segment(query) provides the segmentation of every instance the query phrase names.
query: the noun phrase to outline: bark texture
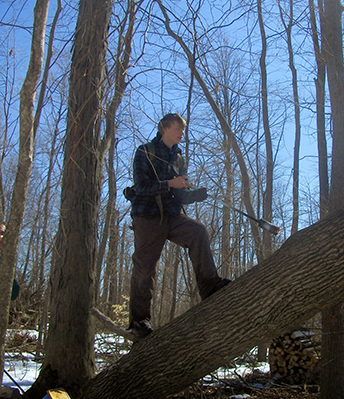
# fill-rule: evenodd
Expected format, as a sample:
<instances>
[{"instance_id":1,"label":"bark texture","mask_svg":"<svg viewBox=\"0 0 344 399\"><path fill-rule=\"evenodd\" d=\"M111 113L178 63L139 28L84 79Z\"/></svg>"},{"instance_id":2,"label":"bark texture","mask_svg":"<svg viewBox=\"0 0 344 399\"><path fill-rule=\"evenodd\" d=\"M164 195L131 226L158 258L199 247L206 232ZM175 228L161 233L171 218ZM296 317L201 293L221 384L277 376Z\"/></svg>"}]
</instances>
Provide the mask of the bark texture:
<instances>
[{"instance_id":1,"label":"bark texture","mask_svg":"<svg viewBox=\"0 0 344 399\"><path fill-rule=\"evenodd\" d=\"M49 2L48 0L37 0L34 11L34 26L31 45L31 51L30 60L27 73L20 94L20 120L18 164L11 202L11 208L7 231L2 244L2 249L0 273L0 345L1 349L0 358L0 384L1 386L3 367L3 351L7 325L13 279L17 260L20 233L24 216L29 183L31 175L33 158L34 134L33 128L34 120L34 106L35 98L43 63L44 51L44 41Z\"/></svg>"},{"instance_id":2,"label":"bark texture","mask_svg":"<svg viewBox=\"0 0 344 399\"><path fill-rule=\"evenodd\" d=\"M331 115L333 123L333 131L331 177L331 181L329 199L329 213L333 212L343 206L344 196L344 186L343 184L344 172L344 74L342 28L342 19L343 7L340 0L324 0L323 27L323 47L327 68L331 107ZM342 303L337 306L327 310L322 315L322 358L323 366L321 372L321 399L335 399L344 397L344 381L343 377L344 367L344 319L342 313Z\"/></svg>"},{"instance_id":3,"label":"bark texture","mask_svg":"<svg viewBox=\"0 0 344 399\"><path fill-rule=\"evenodd\" d=\"M97 222L101 183L102 158L100 148L100 119L108 29L111 11L111 1L81 0L76 30L70 80L69 103L61 199L60 221L53 256L51 279L52 304L45 358L39 378L26 394L30 398L42 398L45 394L46 390L63 386L73 397L94 374L94 333L93 322L90 310L93 304L95 276L95 259L97 236Z\"/></svg>"},{"instance_id":4,"label":"bark texture","mask_svg":"<svg viewBox=\"0 0 344 399\"><path fill-rule=\"evenodd\" d=\"M154 332L145 339L134 344L130 353L122 358L119 362L96 376L85 389L82 399L163 398L180 391L203 376L223 365L224 359L230 359L243 353L257 344L275 337L307 320L325 308L342 302L344 298L344 248L342 244L344 239L344 209L332 216L296 233L287 240L284 245L271 256L220 291L163 327Z\"/></svg>"}]
</instances>

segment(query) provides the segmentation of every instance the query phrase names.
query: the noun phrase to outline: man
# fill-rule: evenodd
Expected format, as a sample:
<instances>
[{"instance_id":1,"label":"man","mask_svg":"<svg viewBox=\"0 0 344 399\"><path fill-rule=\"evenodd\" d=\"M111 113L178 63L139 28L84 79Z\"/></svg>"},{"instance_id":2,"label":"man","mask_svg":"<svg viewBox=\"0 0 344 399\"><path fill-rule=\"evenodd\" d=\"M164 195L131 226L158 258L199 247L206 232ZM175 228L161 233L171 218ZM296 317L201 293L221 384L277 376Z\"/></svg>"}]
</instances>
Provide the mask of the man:
<instances>
[{"instance_id":1,"label":"man","mask_svg":"<svg viewBox=\"0 0 344 399\"><path fill-rule=\"evenodd\" d=\"M159 122L157 136L149 143L139 146L135 154L133 167L134 181L134 191L131 196L133 225L135 244L135 251L133 255L133 267L130 294L130 323L129 328L137 337L144 337L153 331L150 323L151 317L151 302L156 271L156 264L167 239L183 247L188 249L195 273L199 292L203 300L230 282L230 280L218 276L210 248L209 237L203 225L185 215L182 211L182 203L189 203L206 199L206 190L202 188L198 190L188 190L187 175L178 145L182 138L186 124L184 119L179 114L167 114Z\"/></svg>"}]
</instances>

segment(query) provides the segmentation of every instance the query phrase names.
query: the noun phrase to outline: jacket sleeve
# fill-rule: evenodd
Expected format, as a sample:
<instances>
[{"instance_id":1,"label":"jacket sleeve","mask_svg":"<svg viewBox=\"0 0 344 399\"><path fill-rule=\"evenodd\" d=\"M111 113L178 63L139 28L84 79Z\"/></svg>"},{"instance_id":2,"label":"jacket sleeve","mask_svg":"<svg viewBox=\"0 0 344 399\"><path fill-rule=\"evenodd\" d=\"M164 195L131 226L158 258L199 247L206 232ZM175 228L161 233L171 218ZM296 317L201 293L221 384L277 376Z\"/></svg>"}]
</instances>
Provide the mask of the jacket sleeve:
<instances>
[{"instance_id":1,"label":"jacket sleeve","mask_svg":"<svg viewBox=\"0 0 344 399\"><path fill-rule=\"evenodd\" d=\"M138 147L135 154L133 166L133 174L135 189L137 195L146 195L153 196L169 192L168 184L168 180L161 181L155 168L149 157L146 147L143 145Z\"/></svg>"}]
</instances>

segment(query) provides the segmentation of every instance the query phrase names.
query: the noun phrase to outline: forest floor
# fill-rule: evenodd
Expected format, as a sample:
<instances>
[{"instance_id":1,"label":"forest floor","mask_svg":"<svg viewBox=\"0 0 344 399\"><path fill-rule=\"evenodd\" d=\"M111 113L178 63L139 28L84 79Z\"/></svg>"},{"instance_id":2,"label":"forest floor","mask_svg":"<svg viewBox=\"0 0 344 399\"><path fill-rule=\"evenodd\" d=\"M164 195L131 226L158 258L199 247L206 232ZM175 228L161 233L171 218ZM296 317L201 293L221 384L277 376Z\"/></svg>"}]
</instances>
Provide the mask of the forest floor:
<instances>
[{"instance_id":1,"label":"forest floor","mask_svg":"<svg viewBox=\"0 0 344 399\"><path fill-rule=\"evenodd\" d=\"M265 373L255 370L244 377L236 376L232 378L214 381L205 383L202 381L194 384L179 394L170 397L174 399L207 399L211 398L224 399L310 399L320 398L319 385L291 386L283 384L272 383L269 373Z\"/></svg>"},{"instance_id":2,"label":"forest floor","mask_svg":"<svg viewBox=\"0 0 344 399\"><path fill-rule=\"evenodd\" d=\"M178 394L169 397L175 399L202 399L215 398L222 399L226 398L235 399L314 399L320 397L318 385L292 386L277 382L270 377L268 364L256 362L254 350L233 362L226 368L220 369L197 382ZM3 381L3 386L10 386L24 393L32 384L38 376L41 363L34 360L35 353L36 335L34 331L11 331L6 344L5 374ZM96 344L96 351L103 368L113 362L130 348L124 347L120 340L114 340L112 334L98 337Z\"/></svg>"}]
</instances>

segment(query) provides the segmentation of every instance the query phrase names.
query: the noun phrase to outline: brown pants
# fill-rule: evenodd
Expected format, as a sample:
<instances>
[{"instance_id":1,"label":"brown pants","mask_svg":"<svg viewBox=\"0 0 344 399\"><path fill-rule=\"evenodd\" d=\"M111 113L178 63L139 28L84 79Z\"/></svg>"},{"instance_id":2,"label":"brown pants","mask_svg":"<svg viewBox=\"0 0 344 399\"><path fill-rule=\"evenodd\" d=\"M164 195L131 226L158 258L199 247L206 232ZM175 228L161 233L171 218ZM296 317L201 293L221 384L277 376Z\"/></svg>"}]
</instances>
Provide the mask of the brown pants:
<instances>
[{"instance_id":1,"label":"brown pants","mask_svg":"<svg viewBox=\"0 0 344 399\"><path fill-rule=\"evenodd\" d=\"M218 275L210 248L209 238L205 227L201 224L183 214L176 216L165 215L160 226L160 215L143 217L133 216L133 224L135 240L135 251L133 255L133 268L131 280L130 299L130 323L134 320L139 321L151 318L151 301L153 293L156 270L156 265L160 257L164 244L168 240L188 249L190 258L192 262L200 295L202 299L207 296L221 279Z\"/></svg>"}]
</instances>

